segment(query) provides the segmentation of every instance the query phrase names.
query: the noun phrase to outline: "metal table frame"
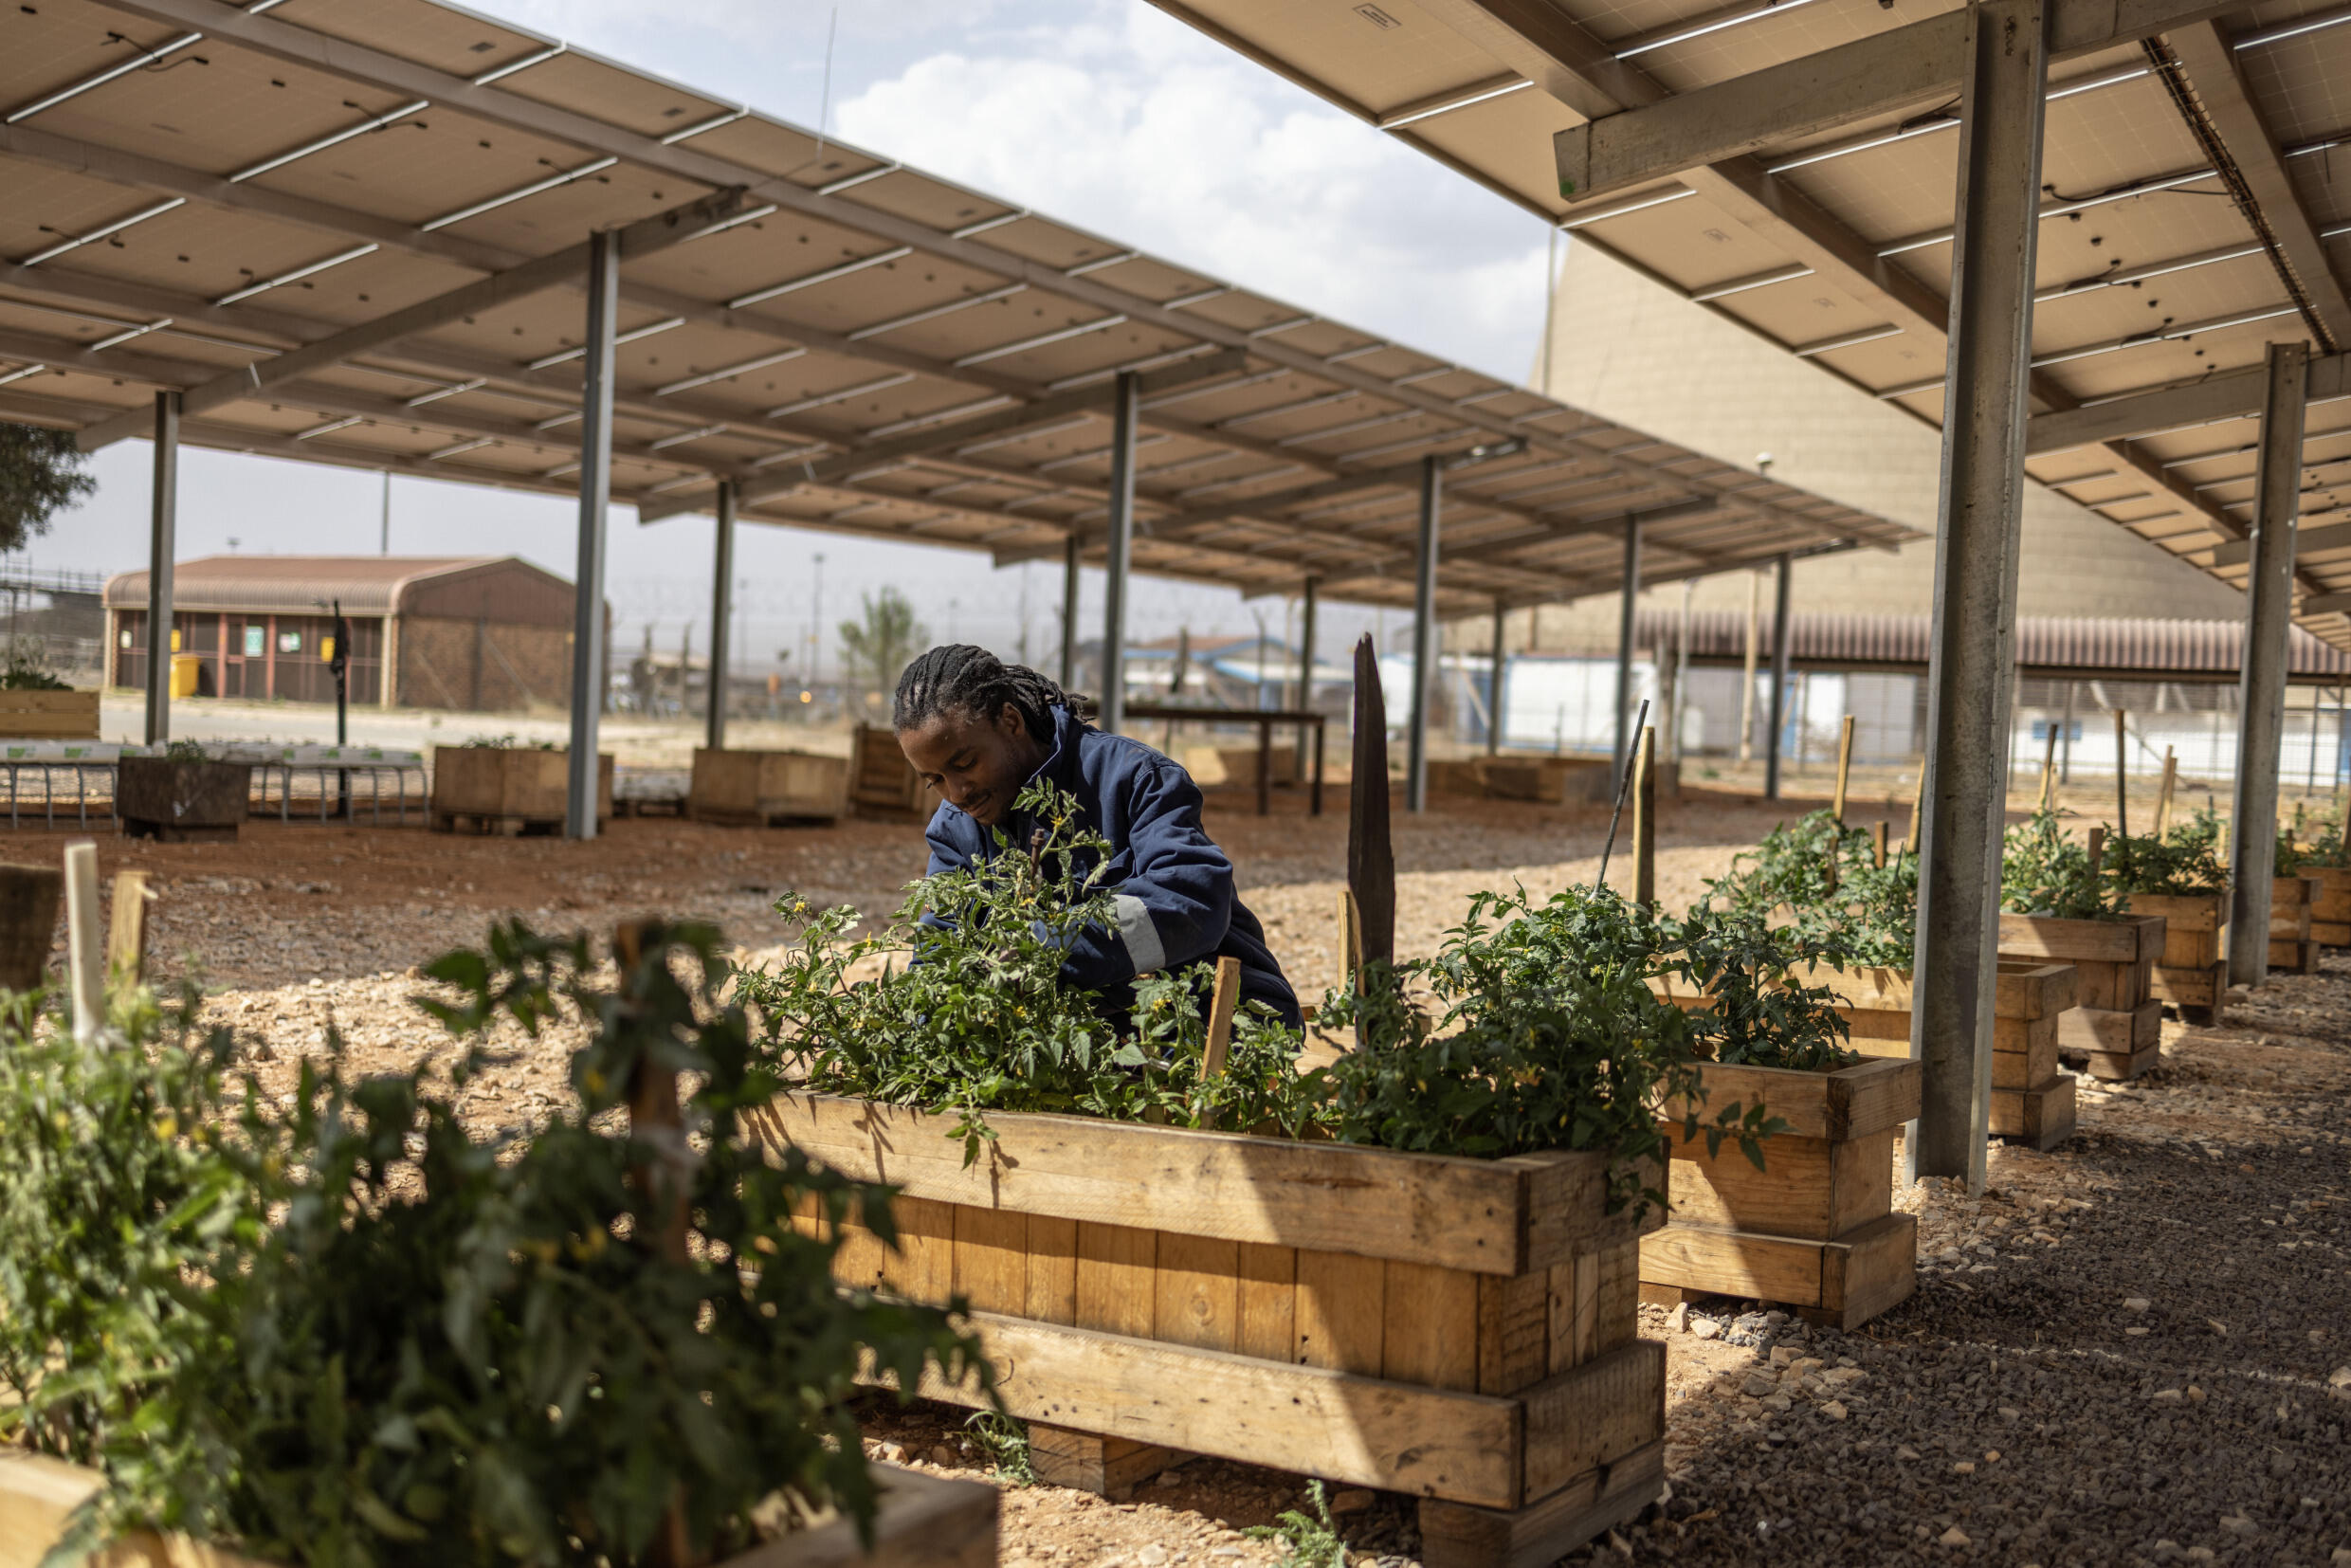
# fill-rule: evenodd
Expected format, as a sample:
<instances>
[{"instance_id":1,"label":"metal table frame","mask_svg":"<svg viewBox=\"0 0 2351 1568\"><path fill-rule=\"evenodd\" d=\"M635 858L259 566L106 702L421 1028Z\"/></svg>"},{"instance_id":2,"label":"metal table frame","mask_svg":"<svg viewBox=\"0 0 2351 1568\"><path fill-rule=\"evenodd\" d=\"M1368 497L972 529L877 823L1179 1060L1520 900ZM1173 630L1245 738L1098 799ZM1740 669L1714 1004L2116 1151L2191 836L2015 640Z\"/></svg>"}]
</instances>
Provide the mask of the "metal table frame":
<instances>
[{"instance_id":1,"label":"metal table frame","mask_svg":"<svg viewBox=\"0 0 2351 1568\"><path fill-rule=\"evenodd\" d=\"M1126 705L1124 716L1130 725L1144 722L1180 722L1255 726L1258 732L1256 792L1256 815L1269 816L1272 778L1272 734L1277 727L1310 727L1312 731L1309 815L1319 815L1322 812L1326 716L1318 712L1296 710L1206 709L1197 707L1145 703Z\"/></svg>"}]
</instances>

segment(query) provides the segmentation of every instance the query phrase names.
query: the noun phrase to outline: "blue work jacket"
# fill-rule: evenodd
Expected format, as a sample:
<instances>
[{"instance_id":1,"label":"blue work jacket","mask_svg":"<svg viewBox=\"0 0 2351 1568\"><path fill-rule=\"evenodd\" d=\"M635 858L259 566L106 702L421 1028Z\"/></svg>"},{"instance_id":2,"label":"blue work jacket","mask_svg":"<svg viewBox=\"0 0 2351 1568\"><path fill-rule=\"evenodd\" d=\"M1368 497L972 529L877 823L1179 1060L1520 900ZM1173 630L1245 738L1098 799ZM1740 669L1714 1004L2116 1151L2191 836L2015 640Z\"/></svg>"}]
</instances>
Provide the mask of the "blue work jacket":
<instances>
[{"instance_id":1,"label":"blue work jacket","mask_svg":"<svg viewBox=\"0 0 2351 1568\"><path fill-rule=\"evenodd\" d=\"M1232 864L1202 829L1202 793L1179 764L1134 739L1095 729L1056 705L1052 750L1036 774L1075 798L1082 825L1113 846L1103 881L1116 890L1117 930L1087 927L1069 950L1060 975L1064 982L1099 992L1104 1012L1122 1016L1133 1004L1136 976L1229 956L1241 962L1241 999L1266 1002L1293 1029L1303 1024L1296 996L1266 942L1262 923L1236 897ZM983 865L1000 852L993 831L953 805L941 802L928 825L929 875ZM1001 826L1006 845L1017 849L1028 843L1034 822L1015 810ZM1091 863L1079 858L1080 874L1092 870Z\"/></svg>"}]
</instances>

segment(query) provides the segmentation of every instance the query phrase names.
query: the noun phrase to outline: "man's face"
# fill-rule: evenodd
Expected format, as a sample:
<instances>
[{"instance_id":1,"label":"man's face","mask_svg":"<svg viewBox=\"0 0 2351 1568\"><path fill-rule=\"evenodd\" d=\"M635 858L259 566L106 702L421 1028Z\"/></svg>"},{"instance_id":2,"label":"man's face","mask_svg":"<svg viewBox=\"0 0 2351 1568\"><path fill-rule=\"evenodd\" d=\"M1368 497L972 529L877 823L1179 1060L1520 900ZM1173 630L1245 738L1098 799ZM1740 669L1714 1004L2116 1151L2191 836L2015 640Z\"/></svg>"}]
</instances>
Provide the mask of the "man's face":
<instances>
[{"instance_id":1,"label":"man's face","mask_svg":"<svg viewBox=\"0 0 2351 1568\"><path fill-rule=\"evenodd\" d=\"M1030 736L1017 709L1007 702L993 720L976 720L957 715L940 715L898 735L902 749L924 784L986 828L1003 823L1018 792L1045 759L1045 749Z\"/></svg>"}]
</instances>

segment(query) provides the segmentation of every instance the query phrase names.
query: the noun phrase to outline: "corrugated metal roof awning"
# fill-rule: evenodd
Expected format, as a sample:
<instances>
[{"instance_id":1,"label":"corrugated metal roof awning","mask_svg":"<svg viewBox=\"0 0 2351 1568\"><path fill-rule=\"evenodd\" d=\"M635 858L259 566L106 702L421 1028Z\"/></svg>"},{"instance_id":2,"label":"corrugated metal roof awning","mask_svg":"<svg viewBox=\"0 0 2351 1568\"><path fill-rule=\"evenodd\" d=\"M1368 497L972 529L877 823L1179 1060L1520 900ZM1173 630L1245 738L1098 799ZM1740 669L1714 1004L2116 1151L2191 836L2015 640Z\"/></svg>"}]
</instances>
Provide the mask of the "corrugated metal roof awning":
<instances>
[{"instance_id":1,"label":"corrugated metal roof awning","mask_svg":"<svg viewBox=\"0 0 2351 1568\"><path fill-rule=\"evenodd\" d=\"M441 557L266 556L234 556L208 557L174 564L172 599L175 611L316 613L338 599L346 614L376 615L398 611L404 591L411 584L438 576L512 561L527 566L512 556ZM149 602L148 572L142 570L115 574L105 585L102 602L107 609L143 610Z\"/></svg>"}]
</instances>

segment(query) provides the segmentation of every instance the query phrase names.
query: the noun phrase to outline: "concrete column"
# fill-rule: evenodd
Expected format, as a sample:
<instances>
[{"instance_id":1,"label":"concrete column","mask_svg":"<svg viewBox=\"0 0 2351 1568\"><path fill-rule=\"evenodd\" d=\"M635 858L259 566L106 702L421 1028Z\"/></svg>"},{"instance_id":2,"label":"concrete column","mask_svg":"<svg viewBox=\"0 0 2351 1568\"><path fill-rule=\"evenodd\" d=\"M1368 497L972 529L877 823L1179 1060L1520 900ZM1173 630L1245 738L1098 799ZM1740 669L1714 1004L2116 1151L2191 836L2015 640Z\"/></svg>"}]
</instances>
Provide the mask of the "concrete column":
<instances>
[{"instance_id":1,"label":"concrete column","mask_svg":"<svg viewBox=\"0 0 2351 1568\"><path fill-rule=\"evenodd\" d=\"M2246 634L2239 686L2239 720L2232 827L2232 903L2228 946L2228 980L2233 985L2259 985L2266 979L2282 738L2305 418L2307 346L2297 342L2269 344L2257 476Z\"/></svg>"},{"instance_id":2,"label":"concrete column","mask_svg":"<svg viewBox=\"0 0 2351 1568\"><path fill-rule=\"evenodd\" d=\"M1135 484L1135 458L1139 405L1138 377L1131 372L1119 374L1114 396L1103 664L1103 691L1100 698L1100 727L1114 733L1122 732L1124 721L1124 678L1123 662Z\"/></svg>"},{"instance_id":3,"label":"concrete column","mask_svg":"<svg viewBox=\"0 0 2351 1568\"><path fill-rule=\"evenodd\" d=\"M1781 794L1782 737L1787 711L1792 635L1792 556L1784 552L1777 560L1775 587L1775 613L1772 658L1772 690L1768 705L1765 745L1765 798L1777 800Z\"/></svg>"},{"instance_id":4,"label":"concrete column","mask_svg":"<svg viewBox=\"0 0 2351 1568\"><path fill-rule=\"evenodd\" d=\"M1308 576L1302 589L1298 706L1299 711L1312 711L1319 584L1319 578ZM1308 768L1308 750L1312 742L1312 725L1301 725L1297 738L1297 779L1302 782L1305 779Z\"/></svg>"},{"instance_id":5,"label":"concrete column","mask_svg":"<svg viewBox=\"0 0 2351 1568\"><path fill-rule=\"evenodd\" d=\"M604 677L606 629L603 610L613 397L614 350L621 256L619 232L607 230L591 240L580 446L579 509L567 791L567 837L592 840L597 833L598 771L597 752Z\"/></svg>"},{"instance_id":6,"label":"concrete column","mask_svg":"<svg viewBox=\"0 0 2351 1568\"><path fill-rule=\"evenodd\" d=\"M1081 554L1079 538L1073 530L1065 543L1065 574L1059 656L1058 682L1066 690L1076 683L1077 621L1081 577Z\"/></svg>"},{"instance_id":7,"label":"concrete column","mask_svg":"<svg viewBox=\"0 0 2351 1568\"><path fill-rule=\"evenodd\" d=\"M733 557L736 530L737 488L734 481L721 481L718 487L714 549L714 569L709 666L706 706L706 746L712 750L723 750L726 725L726 665L731 631Z\"/></svg>"},{"instance_id":8,"label":"concrete column","mask_svg":"<svg viewBox=\"0 0 2351 1568\"><path fill-rule=\"evenodd\" d=\"M1418 531L1412 650L1412 687L1409 709L1408 737L1407 811L1417 813L1425 810L1427 791L1427 730L1437 652L1435 604L1443 474L1439 460L1432 456L1423 459Z\"/></svg>"},{"instance_id":9,"label":"concrete column","mask_svg":"<svg viewBox=\"0 0 2351 1568\"><path fill-rule=\"evenodd\" d=\"M1940 508L1929 660L1928 747L1917 839L1922 858L1910 1055L1923 1063L1923 1114L1904 1140L1906 1176L1965 1176L1973 1193L1983 1190L1990 1103L1999 879L2014 665L2014 639L2048 45L2047 15L2039 0L1983 0L1969 9L1963 82Z\"/></svg>"},{"instance_id":10,"label":"concrete column","mask_svg":"<svg viewBox=\"0 0 2351 1568\"><path fill-rule=\"evenodd\" d=\"M177 461L182 395L177 390L155 392L154 438L144 738L147 746L164 745L170 738L171 633L173 622Z\"/></svg>"},{"instance_id":11,"label":"concrete column","mask_svg":"<svg viewBox=\"0 0 2351 1568\"><path fill-rule=\"evenodd\" d=\"M1502 731L1502 713L1501 701L1504 678L1504 606L1498 597L1492 610L1487 698L1486 751L1488 756L1498 756Z\"/></svg>"},{"instance_id":12,"label":"concrete column","mask_svg":"<svg viewBox=\"0 0 2351 1568\"><path fill-rule=\"evenodd\" d=\"M1632 667L1636 603L1641 585L1641 545L1638 519L1627 517L1624 525L1619 638L1613 753L1612 781L1620 788L1631 757L1631 732Z\"/></svg>"}]
</instances>

